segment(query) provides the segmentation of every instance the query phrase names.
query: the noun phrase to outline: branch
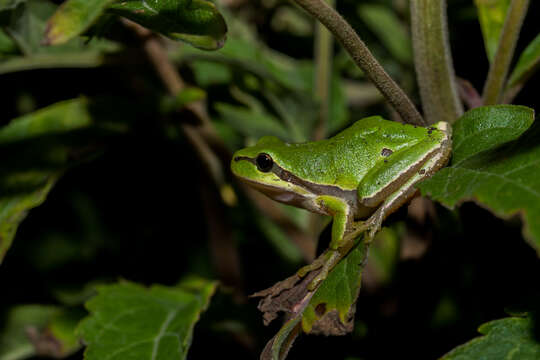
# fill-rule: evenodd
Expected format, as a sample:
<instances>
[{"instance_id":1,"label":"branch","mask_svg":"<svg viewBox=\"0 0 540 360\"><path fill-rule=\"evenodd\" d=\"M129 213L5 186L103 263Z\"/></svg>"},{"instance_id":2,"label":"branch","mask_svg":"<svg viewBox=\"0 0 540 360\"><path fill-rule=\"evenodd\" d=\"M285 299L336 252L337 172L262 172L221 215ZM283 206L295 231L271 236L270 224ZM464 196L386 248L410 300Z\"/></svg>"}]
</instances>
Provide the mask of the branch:
<instances>
[{"instance_id":1,"label":"branch","mask_svg":"<svg viewBox=\"0 0 540 360\"><path fill-rule=\"evenodd\" d=\"M438 121L444 121L452 123L462 115L463 109L457 92L450 48L448 41L448 34L446 16L446 0L411 0L411 14L415 67L425 116L428 123L432 124Z\"/></svg>"},{"instance_id":2,"label":"branch","mask_svg":"<svg viewBox=\"0 0 540 360\"><path fill-rule=\"evenodd\" d=\"M403 91L389 76L373 56L369 50L349 24L331 7L324 0L293 0L305 10L317 19L329 29L347 51L353 60L364 72L401 116L406 123L421 125L426 125L426 123L411 101Z\"/></svg>"},{"instance_id":3,"label":"branch","mask_svg":"<svg viewBox=\"0 0 540 360\"><path fill-rule=\"evenodd\" d=\"M529 0L512 0L508 11L494 59L491 65L483 91L483 95L484 105L492 105L500 102L511 62L524 18L527 12Z\"/></svg>"}]
</instances>

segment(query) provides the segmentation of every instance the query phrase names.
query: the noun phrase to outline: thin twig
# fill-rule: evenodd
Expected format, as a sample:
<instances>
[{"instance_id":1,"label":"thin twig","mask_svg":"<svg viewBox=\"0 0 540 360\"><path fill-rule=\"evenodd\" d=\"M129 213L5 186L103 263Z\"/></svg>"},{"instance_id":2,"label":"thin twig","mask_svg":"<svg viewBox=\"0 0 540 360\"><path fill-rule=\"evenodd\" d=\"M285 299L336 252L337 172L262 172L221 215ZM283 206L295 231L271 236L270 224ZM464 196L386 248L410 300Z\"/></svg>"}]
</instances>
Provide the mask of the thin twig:
<instances>
[{"instance_id":1,"label":"thin twig","mask_svg":"<svg viewBox=\"0 0 540 360\"><path fill-rule=\"evenodd\" d=\"M484 105L492 105L500 102L515 49L523 21L529 5L529 0L512 0L510 4L497 49L495 56L491 64L485 85L483 91L483 99Z\"/></svg>"},{"instance_id":2,"label":"thin twig","mask_svg":"<svg viewBox=\"0 0 540 360\"><path fill-rule=\"evenodd\" d=\"M425 118L430 125L440 120L452 123L462 115L463 109L456 87L450 47L449 47L446 13L446 0L410 0L415 65Z\"/></svg>"},{"instance_id":3,"label":"thin twig","mask_svg":"<svg viewBox=\"0 0 540 360\"><path fill-rule=\"evenodd\" d=\"M377 61L355 31L351 27L338 13L323 0L293 0L299 5L323 24L330 30L346 50L354 61L364 72L407 123L419 125L426 125L425 121L420 114L411 101L403 91L391 78Z\"/></svg>"}]
</instances>

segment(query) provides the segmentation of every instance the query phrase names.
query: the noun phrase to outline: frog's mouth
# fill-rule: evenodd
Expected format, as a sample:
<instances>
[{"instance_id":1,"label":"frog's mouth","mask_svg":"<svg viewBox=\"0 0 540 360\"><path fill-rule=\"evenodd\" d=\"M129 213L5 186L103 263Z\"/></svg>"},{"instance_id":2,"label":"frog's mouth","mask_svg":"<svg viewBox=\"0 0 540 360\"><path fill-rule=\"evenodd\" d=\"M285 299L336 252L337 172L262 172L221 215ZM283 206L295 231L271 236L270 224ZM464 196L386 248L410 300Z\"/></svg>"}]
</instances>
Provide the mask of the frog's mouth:
<instances>
[{"instance_id":1,"label":"frog's mouth","mask_svg":"<svg viewBox=\"0 0 540 360\"><path fill-rule=\"evenodd\" d=\"M287 190L282 188L254 181L246 178L240 177L241 180L246 183L250 186L276 201L295 206L301 207L305 206L305 202L310 199L310 197L296 192Z\"/></svg>"}]
</instances>

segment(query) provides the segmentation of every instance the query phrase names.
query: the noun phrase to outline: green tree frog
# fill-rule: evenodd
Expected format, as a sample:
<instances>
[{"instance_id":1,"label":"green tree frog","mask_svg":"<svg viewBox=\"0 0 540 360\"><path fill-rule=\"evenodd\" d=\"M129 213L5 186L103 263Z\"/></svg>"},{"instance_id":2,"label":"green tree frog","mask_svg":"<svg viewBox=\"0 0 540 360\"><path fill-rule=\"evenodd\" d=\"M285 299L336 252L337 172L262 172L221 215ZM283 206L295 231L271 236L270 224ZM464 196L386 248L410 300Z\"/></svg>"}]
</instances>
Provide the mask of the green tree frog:
<instances>
[{"instance_id":1,"label":"green tree frog","mask_svg":"<svg viewBox=\"0 0 540 360\"><path fill-rule=\"evenodd\" d=\"M373 238L385 218L415 195L416 191L414 184L431 175L445 165L451 153L451 130L446 122L440 122L428 128L414 126L386 120L378 116L363 118L332 138L318 141L294 144L286 143L273 136L264 136L255 145L237 151L233 156L231 167L233 174L251 186L277 201L333 217L330 250L339 250L343 245L344 235L360 223L365 230L368 241Z\"/></svg>"}]
</instances>

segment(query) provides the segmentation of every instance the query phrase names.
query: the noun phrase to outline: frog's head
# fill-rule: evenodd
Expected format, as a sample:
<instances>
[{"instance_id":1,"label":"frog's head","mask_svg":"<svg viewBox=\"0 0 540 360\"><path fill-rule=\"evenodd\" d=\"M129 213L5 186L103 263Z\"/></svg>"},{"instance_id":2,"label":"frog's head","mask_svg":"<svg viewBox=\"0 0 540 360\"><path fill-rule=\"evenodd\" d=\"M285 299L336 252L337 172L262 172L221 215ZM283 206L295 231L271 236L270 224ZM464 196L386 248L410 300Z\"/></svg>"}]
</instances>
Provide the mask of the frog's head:
<instances>
[{"instance_id":1,"label":"frog's head","mask_svg":"<svg viewBox=\"0 0 540 360\"><path fill-rule=\"evenodd\" d=\"M265 136L258 141L254 146L248 147L237 151L233 156L231 164L231 169L233 174L252 187L272 198L278 201L294 205L298 205L308 197L311 193L303 187L299 185L293 169L286 169L282 167L282 157L287 155L292 150L286 149L289 145L274 136Z\"/></svg>"}]
</instances>

